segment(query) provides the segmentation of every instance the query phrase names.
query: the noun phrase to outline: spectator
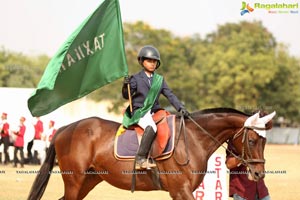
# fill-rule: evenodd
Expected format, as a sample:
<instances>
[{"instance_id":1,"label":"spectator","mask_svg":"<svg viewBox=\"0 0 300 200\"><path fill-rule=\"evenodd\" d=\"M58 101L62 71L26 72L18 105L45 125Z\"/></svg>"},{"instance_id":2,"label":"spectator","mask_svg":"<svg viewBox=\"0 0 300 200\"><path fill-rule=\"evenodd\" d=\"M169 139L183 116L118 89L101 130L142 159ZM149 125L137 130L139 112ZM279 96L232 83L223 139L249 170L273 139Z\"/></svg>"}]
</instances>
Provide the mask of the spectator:
<instances>
[{"instance_id":1,"label":"spectator","mask_svg":"<svg viewBox=\"0 0 300 200\"><path fill-rule=\"evenodd\" d=\"M50 119L48 129L47 131L43 133L42 139L45 141L45 145L46 149L45 150L41 156L41 162L43 162L45 158L45 154L47 151L50 145L50 143L53 137L56 132L56 129L54 127L55 123L52 119L51 121Z\"/></svg>"},{"instance_id":2,"label":"spectator","mask_svg":"<svg viewBox=\"0 0 300 200\"><path fill-rule=\"evenodd\" d=\"M226 152L227 156L226 157L226 165L229 170L230 168L229 183L229 196L236 200L270 200L270 196L269 195L268 190L263 179L261 179L258 181L253 181L248 179L248 174L246 166L242 165L240 161L240 160L233 156L227 151ZM232 151L233 153L237 154L237 153L234 149L232 142L233 141L229 141L228 146L228 150Z\"/></svg>"},{"instance_id":3,"label":"spectator","mask_svg":"<svg viewBox=\"0 0 300 200\"><path fill-rule=\"evenodd\" d=\"M52 139L56 132L55 126L54 128L55 123L52 119L51 121L50 119L49 124L48 130L45 135L46 147L48 149L50 145L50 143Z\"/></svg>"},{"instance_id":4,"label":"spectator","mask_svg":"<svg viewBox=\"0 0 300 200\"><path fill-rule=\"evenodd\" d=\"M5 113L3 112L1 116L0 127L0 134L1 132L0 139L0 145L2 145L3 143L4 149L3 147L5 157L4 162L4 164L8 164L10 161L8 150L10 144L9 133L9 123L7 121L7 113ZM0 161L2 164L2 154L0 151Z\"/></svg>"},{"instance_id":5,"label":"spectator","mask_svg":"<svg viewBox=\"0 0 300 200\"><path fill-rule=\"evenodd\" d=\"M33 131L34 126L29 126L27 129L26 133L26 137L24 138L24 142L27 143L27 155L25 160L25 164L34 164L33 159L32 151L34 140L35 135L35 131Z\"/></svg>"},{"instance_id":6,"label":"spectator","mask_svg":"<svg viewBox=\"0 0 300 200\"><path fill-rule=\"evenodd\" d=\"M33 147L34 153L33 158L32 160L33 164L39 164L41 163L39 157L39 152L45 151L44 150L44 142L41 140L44 129L43 127L43 123L40 118L41 117L36 117L36 123L34 124L35 134L33 143Z\"/></svg>"},{"instance_id":7,"label":"spectator","mask_svg":"<svg viewBox=\"0 0 300 200\"><path fill-rule=\"evenodd\" d=\"M24 154L23 150L24 144L24 137L26 129L26 126L24 125L25 119L26 121L25 117L21 117L20 120L20 124L18 128L18 130L12 132L17 136L15 141L14 144L15 149L14 150L14 167L17 167L17 163L20 163L22 168L23 166L24 168ZM21 161L20 159L19 161L17 154L19 150L20 152Z\"/></svg>"}]
</instances>

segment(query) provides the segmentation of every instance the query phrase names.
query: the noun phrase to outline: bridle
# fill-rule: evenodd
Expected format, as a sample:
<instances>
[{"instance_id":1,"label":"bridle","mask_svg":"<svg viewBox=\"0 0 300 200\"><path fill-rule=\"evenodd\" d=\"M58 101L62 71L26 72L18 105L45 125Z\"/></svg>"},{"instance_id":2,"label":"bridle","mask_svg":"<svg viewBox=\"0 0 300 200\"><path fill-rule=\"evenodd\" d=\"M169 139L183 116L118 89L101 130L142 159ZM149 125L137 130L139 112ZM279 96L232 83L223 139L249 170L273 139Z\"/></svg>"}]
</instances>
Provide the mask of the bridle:
<instances>
[{"instance_id":1,"label":"bridle","mask_svg":"<svg viewBox=\"0 0 300 200\"><path fill-rule=\"evenodd\" d=\"M259 130L266 130L266 128L262 128L253 126L244 126L233 136L232 140L236 139L242 135L243 136L242 141L243 145L242 154L241 156L235 154L234 152L227 148L212 135L207 131L198 123L190 116L187 116L199 129L222 147L233 156L239 160L240 160L242 164L248 167L250 167L250 165L248 164L255 163L265 163L265 159L253 159L253 157L250 151L249 150L250 148L248 134L249 130L254 130L252 131ZM176 156L174 157L176 161L179 165L187 165L189 162L188 144L186 135L184 117L182 114L180 122L179 134L175 147L175 149L177 145L182 131L182 129L184 134L185 150L187 157L185 162L183 163L179 163L176 158ZM246 149L247 149L248 154L247 156ZM228 144L228 141L225 142Z\"/></svg>"},{"instance_id":2,"label":"bridle","mask_svg":"<svg viewBox=\"0 0 300 200\"><path fill-rule=\"evenodd\" d=\"M254 130L252 131L259 130L266 130L266 128L261 128L253 126L244 126L233 136L232 141L233 141L242 135L242 140L243 146L242 151L242 155L240 156L237 155L231 151L227 149L233 156L242 161L242 164L246 165L244 166L249 166L249 164L256 163L265 163L265 159L253 159L253 157L251 151L250 152L249 138L248 136L249 130Z\"/></svg>"}]
</instances>

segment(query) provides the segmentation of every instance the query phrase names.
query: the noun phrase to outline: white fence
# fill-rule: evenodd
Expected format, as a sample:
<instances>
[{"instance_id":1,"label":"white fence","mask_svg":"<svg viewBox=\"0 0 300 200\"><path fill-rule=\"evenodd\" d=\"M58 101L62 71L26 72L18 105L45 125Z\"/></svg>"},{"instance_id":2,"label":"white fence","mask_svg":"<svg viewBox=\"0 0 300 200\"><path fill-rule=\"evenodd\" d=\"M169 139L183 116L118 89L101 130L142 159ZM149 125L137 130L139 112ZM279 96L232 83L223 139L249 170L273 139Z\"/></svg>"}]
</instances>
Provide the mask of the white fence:
<instances>
[{"instance_id":1,"label":"white fence","mask_svg":"<svg viewBox=\"0 0 300 200\"><path fill-rule=\"evenodd\" d=\"M292 144L296 145L300 144L300 128L286 128L274 127L269 131L267 133L267 143L274 144Z\"/></svg>"}]
</instances>

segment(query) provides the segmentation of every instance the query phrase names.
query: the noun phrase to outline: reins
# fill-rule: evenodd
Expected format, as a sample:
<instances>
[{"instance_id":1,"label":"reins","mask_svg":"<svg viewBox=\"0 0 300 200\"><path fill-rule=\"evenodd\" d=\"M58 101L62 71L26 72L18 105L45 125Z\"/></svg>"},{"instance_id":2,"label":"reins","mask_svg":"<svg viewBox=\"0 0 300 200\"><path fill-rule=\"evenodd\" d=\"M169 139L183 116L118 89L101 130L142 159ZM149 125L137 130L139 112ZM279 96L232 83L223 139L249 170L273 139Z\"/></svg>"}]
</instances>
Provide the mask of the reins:
<instances>
[{"instance_id":1,"label":"reins","mask_svg":"<svg viewBox=\"0 0 300 200\"><path fill-rule=\"evenodd\" d=\"M227 148L212 135L206 130L190 116L187 117L202 131L202 132L208 136L215 142L220 146L225 149L225 151L229 152L232 156L240 160L244 165L248 166L248 163L256 163L254 162L261 163L265 163L265 159L252 159L252 155L249 151L250 155L251 158L246 160L244 159L245 155L245 145L243 145L242 156L236 155L234 152ZM185 151L187 155L187 160L183 163L179 163L175 155L175 148L174 151L174 158L179 165L186 165L190 162L189 158L188 145L186 133L185 128L184 116L182 115L181 117L179 129L179 133L175 146L176 149L182 131L183 129L185 147ZM241 135L243 134L242 143L246 142L247 147L249 150L248 132L251 128L251 130L255 129L260 130L266 130L265 128L261 128L252 126L244 126L233 136L233 140L237 138ZM225 142L228 144L228 141Z\"/></svg>"},{"instance_id":2,"label":"reins","mask_svg":"<svg viewBox=\"0 0 300 200\"><path fill-rule=\"evenodd\" d=\"M178 164L182 166L184 166L188 164L190 160L189 158L188 145L186 133L186 131L184 117L182 114L181 116L179 130L179 134L177 139L176 142L174 149L174 158L177 163ZM180 137L182 130L184 134L183 137L184 135L185 150L187 157L186 161L184 163L180 163L177 159L175 155L176 153L176 151L175 150L178 144Z\"/></svg>"},{"instance_id":3,"label":"reins","mask_svg":"<svg viewBox=\"0 0 300 200\"><path fill-rule=\"evenodd\" d=\"M241 157L235 154L235 153L228 149L220 142L213 136L207 131L198 123L190 116L187 117L201 130L201 131L207 135L215 142L231 154L231 155L240 160L242 160L242 162L245 162L245 160ZM240 134L244 128L243 126L235 135L240 135Z\"/></svg>"}]
</instances>

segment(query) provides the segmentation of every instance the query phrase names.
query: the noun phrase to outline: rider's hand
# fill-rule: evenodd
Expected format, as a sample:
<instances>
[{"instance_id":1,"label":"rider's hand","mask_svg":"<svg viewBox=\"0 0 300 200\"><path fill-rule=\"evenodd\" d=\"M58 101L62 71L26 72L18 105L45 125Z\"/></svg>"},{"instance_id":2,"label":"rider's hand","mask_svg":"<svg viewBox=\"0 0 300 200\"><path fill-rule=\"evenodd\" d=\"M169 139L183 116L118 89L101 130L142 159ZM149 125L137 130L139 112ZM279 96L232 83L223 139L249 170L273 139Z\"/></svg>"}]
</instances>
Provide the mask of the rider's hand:
<instances>
[{"instance_id":1,"label":"rider's hand","mask_svg":"<svg viewBox=\"0 0 300 200\"><path fill-rule=\"evenodd\" d=\"M130 78L132 77L128 76L125 76L124 79L123 84L127 85L128 84L130 83Z\"/></svg>"},{"instance_id":2,"label":"rider's hand","mask_svg":"<svg viewBox=\"0 0 300 200\"><path fill-rule=\"evenodd\" d=\"M181 114L185 117L189 117L190 115L190 114L185 108L181 108L180 111Z\"/></svg>"}]
</instances>

